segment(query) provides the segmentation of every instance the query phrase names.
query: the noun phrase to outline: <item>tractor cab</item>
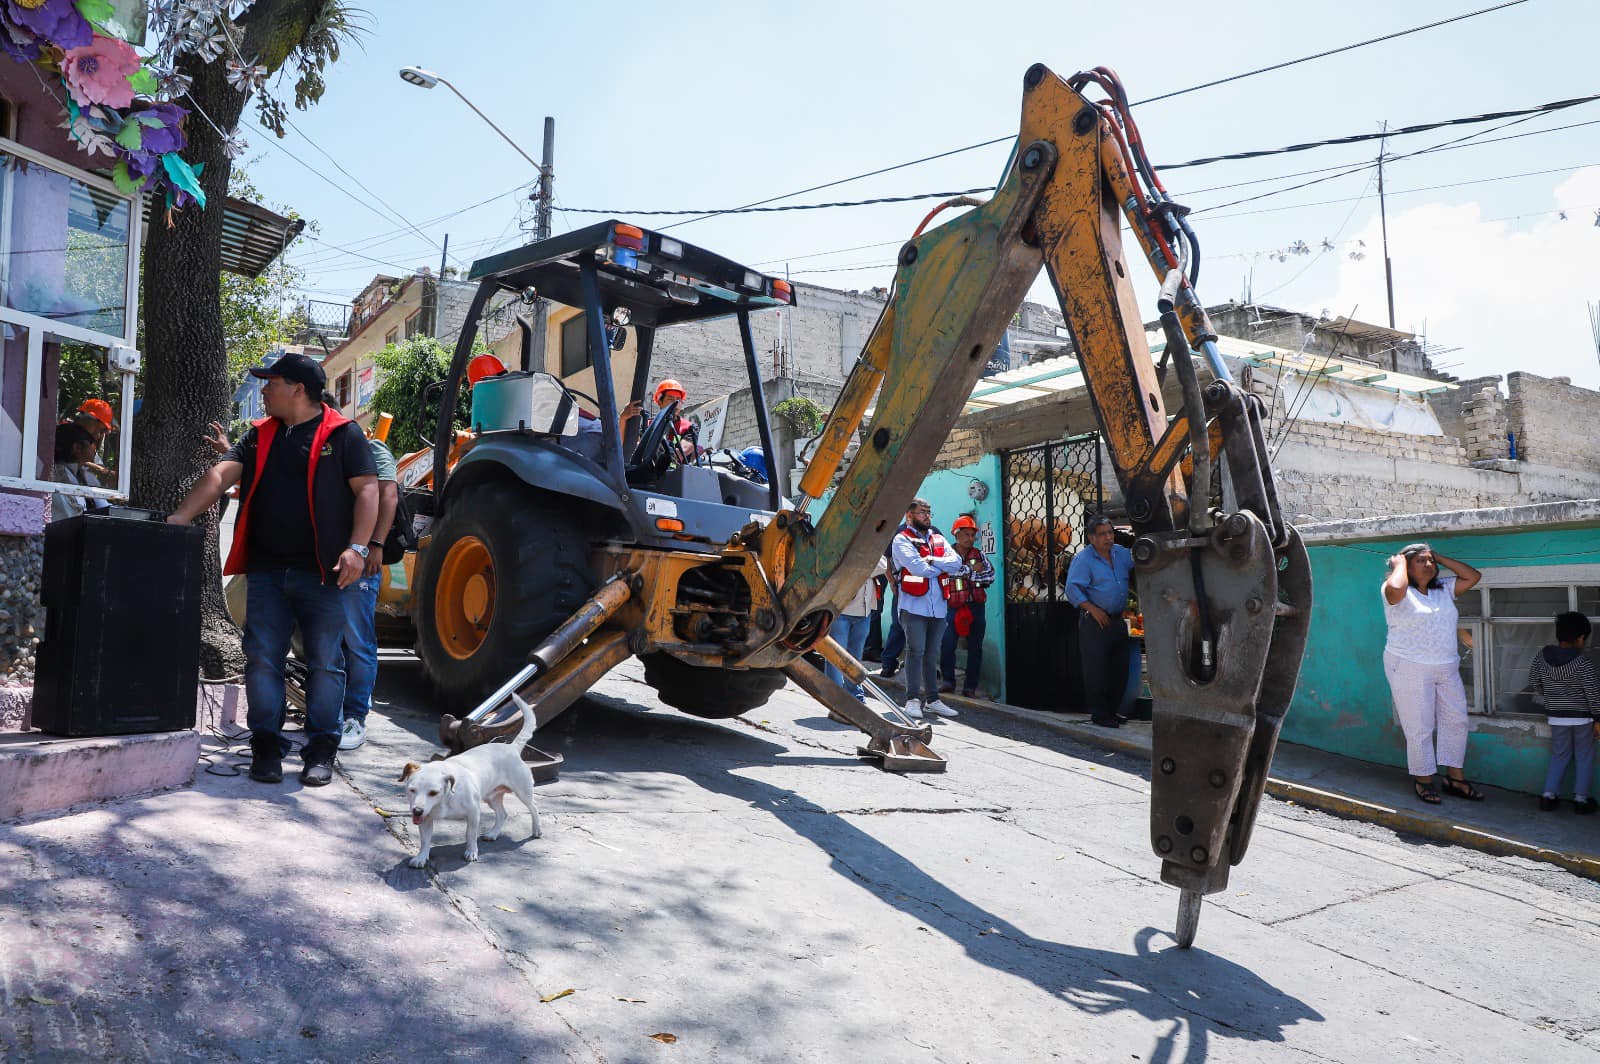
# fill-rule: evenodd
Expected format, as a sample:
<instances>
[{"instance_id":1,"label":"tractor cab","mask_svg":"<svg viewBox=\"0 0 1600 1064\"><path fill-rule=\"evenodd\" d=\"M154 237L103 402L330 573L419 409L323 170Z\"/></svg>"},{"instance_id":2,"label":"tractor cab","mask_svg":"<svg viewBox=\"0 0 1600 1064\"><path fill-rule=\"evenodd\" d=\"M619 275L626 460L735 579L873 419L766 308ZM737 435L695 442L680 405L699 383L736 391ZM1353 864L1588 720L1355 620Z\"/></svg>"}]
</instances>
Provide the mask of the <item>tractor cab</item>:
<instances>
[{"instance_id":1,"label":"tractor cab","mask_svg":"<svg viewBox=\"0 0 1600 1064\"><path fill-rule=\"evenodd\" d=\"M777 483L730 453L708 453L684 412L686 394L668 380L655 387L650 368L657 329L719 317L739 336L753 397L764 395L750 327L750 313L794 304L792 286L675 238L612 220L476 261L469 277L479 283L444 387L431 468L449 471L447 481L435 480L435 514L443 515L463 490L487 477L511 477L548 495L569 497L581 508L602 511L609 537L682 550L712 550L753 521L763 521L782 505ZM545 324L520 313L521 349L516 367L473 351L479 320L497 299L533 307L544 299L579 311L561 325L564 338L582 330L587 366L592 369L592 395L535 364L535 335ZM473 445L451 466L455 410L469 401ZM768 410L758 398L755 410L762 453L774 455ZM618 381L616 368L631 333L633 359L628 379Z\"/></svg>"}]
</instances>

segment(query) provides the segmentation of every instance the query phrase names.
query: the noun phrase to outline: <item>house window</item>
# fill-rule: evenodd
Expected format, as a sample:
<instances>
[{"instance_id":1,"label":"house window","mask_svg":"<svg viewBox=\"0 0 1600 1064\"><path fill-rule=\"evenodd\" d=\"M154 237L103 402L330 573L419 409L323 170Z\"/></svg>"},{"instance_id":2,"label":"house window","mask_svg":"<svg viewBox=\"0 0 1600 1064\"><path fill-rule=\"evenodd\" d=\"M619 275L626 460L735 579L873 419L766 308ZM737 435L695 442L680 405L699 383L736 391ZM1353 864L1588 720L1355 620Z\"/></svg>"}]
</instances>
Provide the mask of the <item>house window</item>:
<instances>
[{"instance_id":1,"label":"house window","mask_svg":"<svg viewBox=\"0 0 1600 1064\"><path fill-rule=\"evenodd\" d=\"M1457 597L1462 675L1471 712L1489 715L1543 714L1528 688L1529 667L1534 656L1543 647L1554 642L1554 614L1577 610L1600 626L1600 566L1553 566L1549 567L1512 567L1487 570L1479 586ZM1600 667L1600 652L1592 644L1585 652Z\"/></svg>"},{"instance_id":2,"label":"house window","mask_svg":"<svg viewBox=\"0 0 1600 1064\"><path fill-rule=\"evenodd\" d=\"M577 373L592 365L588 352L587 343L586 314L580 313L562 323L561 328L561 376L565 378Z\"/></svg>"},{"instance_id":3,"label":"house window","mask_svg":"<svg viewBox=\"0 0 1600 1064\"><path fill-rule=\"evenodd\" d=\"M405 338L410 339L418 335L421 330L421 317L420 312L414 312L406 318L404 328Z\"/></svg>"},{"instance_id":4,"label":"house window","mask_svg":"<svg viewBox=\"0 0 1600 1064\"><path fill-rule=\"evenodd\" d=\"M400 332L398 328L392 328L386 333L385 340L386 345L393 345L399 342Z\"/></svg>"},{"instance_id":5,"label":"house window","mask_svg":"<svg viewBox=\"0 0 1600 1064\"><path fill-rule=\"evenodd\" d=\"M109 437L101 454L114 460L117 484L95 489L49 482L51 437L61 411L42 401L51 392L46 375L67 350L98 375L97 393L107 375L121 384L110 396L116 409L126 409L133 403L134 373L129 360L115 373L104 362L116 348L132 348L135 341L139 226L136 201L121 194L111 182L6 139L0 141L0 335L0 488L39 489L109 499L125 498L131 484L130 465L122 451L129 429L126 417L120 435Z\"/></svg>"},{"instance_id":6,"label":"house window","mask_svg":"<svg viewBox=\"0 0 1600 1064\"><path fill-rule=\"evenodd\" d=\"M352 385L352 371L347 371L338 377L336 383L336 405L341 409L349 405Z\"/></svg>"}]
</instances>

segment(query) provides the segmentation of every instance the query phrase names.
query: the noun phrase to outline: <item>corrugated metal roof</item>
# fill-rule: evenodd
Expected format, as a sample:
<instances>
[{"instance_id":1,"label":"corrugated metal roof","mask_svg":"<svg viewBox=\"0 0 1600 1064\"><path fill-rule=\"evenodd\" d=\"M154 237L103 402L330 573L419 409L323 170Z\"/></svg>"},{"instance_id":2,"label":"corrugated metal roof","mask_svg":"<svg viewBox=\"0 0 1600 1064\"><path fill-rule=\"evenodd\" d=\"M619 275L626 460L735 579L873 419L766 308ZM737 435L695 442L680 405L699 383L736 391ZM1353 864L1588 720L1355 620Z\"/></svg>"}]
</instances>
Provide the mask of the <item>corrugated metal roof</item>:
<instances>
[{"instance_id":1,"label":"corrugated metal roof","mask_svg":"<svg viewBox=\"0 0 1600 1064\"><path fill-rule=\"evenodd\" d=\"M1262 367L1324 377L1395 392L1418 395L1449 390L1457 386L1446 382L1388 371L1370 363L1341 357L1333 360L1323 355L1298 353L1247 340L1223 336L1216 341L1222 356ZM996 408L1054 393L1069 392L1084 387L1081 371L1075 356L1061 356L979 379L965 407L967 412ZM1165 343L1163 334L1153 332L1146 335L1154 363Z\"/></svg>"},{"instance_id":2,"label":"corrugated metal roof","mask_svg":"<svg viewBox=\"0 0 1600 1064\"><path fill-rule=\"evenodd\" d=\"M305 224L303 219L290 219L259 205L229 197L223 205L222 268L226 271L252 278L259 276L301 231ZM151 220L153 199L145 197L143 218L147 230Z\"/></svg>"}]
</instances>

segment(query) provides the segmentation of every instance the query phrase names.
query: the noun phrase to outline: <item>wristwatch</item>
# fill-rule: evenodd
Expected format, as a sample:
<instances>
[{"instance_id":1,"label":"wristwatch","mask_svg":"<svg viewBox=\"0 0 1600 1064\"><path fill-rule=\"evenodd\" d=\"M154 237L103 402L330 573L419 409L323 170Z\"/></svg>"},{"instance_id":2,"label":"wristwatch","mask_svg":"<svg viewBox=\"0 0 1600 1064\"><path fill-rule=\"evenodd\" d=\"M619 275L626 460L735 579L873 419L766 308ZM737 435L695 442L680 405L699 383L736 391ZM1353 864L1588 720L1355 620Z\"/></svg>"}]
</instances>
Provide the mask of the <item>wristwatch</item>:
<instances>
[{"instance_id":1,"label":"wristwatch","mask_svg":"<svg viewBox=\"0 0 1600 1064\"><path fill-rule=\"evenodd\" d=\"M349 545L348 549L354 551L364 559L368 557L370 552L368 546L353 543Z\"/></svg>"}]
</instances>

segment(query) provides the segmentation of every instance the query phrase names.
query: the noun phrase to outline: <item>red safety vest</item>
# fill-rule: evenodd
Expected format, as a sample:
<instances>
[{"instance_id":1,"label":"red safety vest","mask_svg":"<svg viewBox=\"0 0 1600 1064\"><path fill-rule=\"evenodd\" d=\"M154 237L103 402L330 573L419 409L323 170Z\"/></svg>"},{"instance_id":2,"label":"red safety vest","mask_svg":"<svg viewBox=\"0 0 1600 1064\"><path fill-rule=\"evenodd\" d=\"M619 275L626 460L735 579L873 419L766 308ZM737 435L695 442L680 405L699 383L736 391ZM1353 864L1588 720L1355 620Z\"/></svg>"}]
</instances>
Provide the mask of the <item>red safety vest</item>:
<instances>
[{"instance_id":1,"label":"red safety vest","mask_svg":"<svg viewBox=\"0 0 1600 1064\"><path fill-rule=\"evenodd\" d=\"M246 572L247 559L248 529L251 502L261 479L269 452L281 425L277 418L267 417L253 423L258 435L255 456L255 464L248 491L243 497L237 519L232 546L223 571L226 576ZM322 420L313 437L307 471L307 494L314 541L317 547L318 566L324 580L329 576L322 564L319 541L316 535L315 475L322 448L332 432L350 420L325 402L322 407Z\"/></svg>"},{"instance_id":2,"label":"red safety vest","mask_svg":"<svg viewBox=\"0 0 1600 1064\"><path fill-rule=\"evenodd\" d=\"M914 546L920 557L943 556L946 549L946 541L936 529L930 528L927 540L923 539L912 526L903 524L897 531L897 536L905 536ZM903 568L898 568L896 575L901 594L919 597L926 594L930 585L929 578L911 573ZM945 574L939 574L938 581L943 597L949 598L949 577Z\"/></svg>"},{"instance_id":3,"label":"red safety vest","mask_svg":"<svg viewBox=\"0 0 1600 1064\"><path fill-rule=\"evenodd\" d=\"M978 606L986 603L986 590L971 577L951 577L942 579L946 598L953 607L964 605ZM976 573L980 572L986 560L981 549L975 545L962 555L962 559ZM977 556L981 565L971 565L972 560Z\"/></svg>"}]
</instances>

